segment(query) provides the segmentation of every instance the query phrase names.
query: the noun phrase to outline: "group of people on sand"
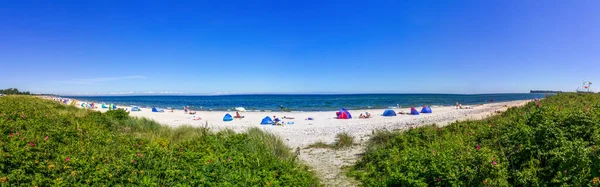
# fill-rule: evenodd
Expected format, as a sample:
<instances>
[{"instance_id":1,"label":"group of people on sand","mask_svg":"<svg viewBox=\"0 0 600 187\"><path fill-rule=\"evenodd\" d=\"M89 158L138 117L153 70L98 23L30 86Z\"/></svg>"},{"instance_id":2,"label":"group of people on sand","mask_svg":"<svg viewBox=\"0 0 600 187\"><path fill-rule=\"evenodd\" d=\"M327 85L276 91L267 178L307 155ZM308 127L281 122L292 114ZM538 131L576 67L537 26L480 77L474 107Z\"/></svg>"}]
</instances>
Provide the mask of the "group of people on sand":
<instances>
[{"instance_id":1,"label":"group of people on sand","mask_svg":"<svg viewBox=\"0 0 600 187\"><path fill-rule=\"evenodd\" d=\"M458 102L456 102L455 107L456 105L456 109L472 109L472 107L470 106L464 106L463 108L462 104L461 104ZM492 101L493 103L493 100Z\"/></svg>"},{"instance_id":2,"label":"group of people on sand","mask_svg":"<svg viewBox=\"0 0 600 187\"><path fill-rule=\"evenodd\" d=\"M365 114L361 113L359 116L360 120L361 119L371 118L372 117L370 113L369 112L365 112Z\"/></svg>"},{"instance_id":3,"label":"group of people on sand","mask_svg":"<svg viewBox=\"0 0 600 187\"><path fill-rule=\"evenodd\" d=\"M191 109L190 110L190 106L186 106L185 108L184 106L184 113L192 115L196 114L196 111L195 111Z\"/></svg>"}]
</instances>

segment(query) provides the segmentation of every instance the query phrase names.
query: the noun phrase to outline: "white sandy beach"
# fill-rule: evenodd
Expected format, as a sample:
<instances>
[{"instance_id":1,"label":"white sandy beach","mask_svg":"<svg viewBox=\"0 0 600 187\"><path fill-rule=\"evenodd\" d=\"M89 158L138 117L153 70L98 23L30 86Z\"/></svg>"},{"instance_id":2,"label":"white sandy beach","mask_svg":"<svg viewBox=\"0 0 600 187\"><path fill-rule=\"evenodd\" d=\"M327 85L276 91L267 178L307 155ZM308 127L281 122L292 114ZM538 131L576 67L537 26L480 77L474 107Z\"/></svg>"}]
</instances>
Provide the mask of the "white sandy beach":
<instances>
[{"instance_id":1,"label":"white sandy beach","mask_svg":"<svg viewBox=\"0 0 600 187\"><path fill-rule=\"evenodd\" d=\"M335 119L335 111L321 112L281 112L277 111L267 112L239 112L244 118L226 122L223 121L224 114L229 113L234 116L236 112L214 111L199 111L194 115L186 114L181 110L174 110L174 112L152 112L151 108L141 108L142 111L134 111L130 112L130 116L142 117L151 119L168 126L175 127L185 125L190 125L196 127L203 127L208 122L208 128L216 130L229 129L240 132L252 127L257 127L280 136L292 148L305 146L318 141L323 141L327 143L333 142L336 134L343 132L347 132L355 137L359 140L365 138L372 133L373 130L391 130L408 128L410 126L417 126L434 123L439 125L443 125L457 120L474 119L479 119L491 115L495 111L501 111L513 106L520 106L529 101L526 100L492 103L473 106L473 109L457 109L453 106L437 107L432 108L433 113L429 114L411 115L399 115L391 117L380 116L385 109L352 110L348 111L353 115L353 119ZM261 120L267 116L276 116L283 121L285 125L281 126L265 125L260 125ZM359 119L358 116L366 112L371 113L373 117L368 119ZM410 112L410 108L393 109L397 112L401 111ZM293 117L296 119L282 119L283 116ZM130 109L130 107L120 106L116 107ZM108 109L101 109L99 108L94 110L106 111ZM315 118L313 120L304 120L309 117ZM202 120L193 120L198 117ZM286 124L291 121L295 124Z\"/></svg>"}]
</instances>

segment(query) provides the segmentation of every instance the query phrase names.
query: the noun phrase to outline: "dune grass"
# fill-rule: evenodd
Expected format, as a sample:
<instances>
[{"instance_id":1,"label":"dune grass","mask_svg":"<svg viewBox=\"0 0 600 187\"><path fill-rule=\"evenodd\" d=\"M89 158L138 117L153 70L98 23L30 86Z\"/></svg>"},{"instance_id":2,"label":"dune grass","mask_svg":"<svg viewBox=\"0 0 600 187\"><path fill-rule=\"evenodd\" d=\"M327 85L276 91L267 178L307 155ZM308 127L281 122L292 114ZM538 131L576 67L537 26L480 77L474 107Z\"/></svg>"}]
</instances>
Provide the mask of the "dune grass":
<instances>
[{"instance_id":1,"label":"dune grass","mask_svg":"<svg viewBox=\"0 0 600 187\"><path fill-rule=\"evenodd\" d=\"M275 135L256 129L251 129L245 133L236 133L231 130L212 132L208 129L188 126L172 128L148 119L129 117L125 111L117 110L103 113L80 109L29 96L0 96L0 185L49 186L53 185L62 186L98 185L115 186L131 185L142 186L253 186L319 186L317 178L303 165L296 162L296 155Z\"/></svg>"},{"instance_id":2,"label":"dune grass","mask_svg":"<svg viewBox=\"0 0 600 187\"><path fill-rule=\"evenodd\" d=\"M346 132L341 132L343 133L338 133L336 136L335 142L331 143L333 144L328 144L322 141L319 141L314 143L307 146L306 149L315 148L335 149L341 149L353 146L354 144L354 137L350 135Z\"/></svg>"},{"instance_id":3,"label":"dune grass","mask_svg":"<svg viewBox=\"0 0 600 187\"><path fill-rule=\"evenodd\" d=\"M556 95L538 102L532 102L523 107L509 109L500 115L477 121L456 122L441 128L432 125L399 132L378 132L369 140L366 153L349 172L350 176L355 177L366 186L570 186L600 186L600 152L598 146L600 142L600 94L580 94L570 93Z\"/></svg>"}]
</instances>

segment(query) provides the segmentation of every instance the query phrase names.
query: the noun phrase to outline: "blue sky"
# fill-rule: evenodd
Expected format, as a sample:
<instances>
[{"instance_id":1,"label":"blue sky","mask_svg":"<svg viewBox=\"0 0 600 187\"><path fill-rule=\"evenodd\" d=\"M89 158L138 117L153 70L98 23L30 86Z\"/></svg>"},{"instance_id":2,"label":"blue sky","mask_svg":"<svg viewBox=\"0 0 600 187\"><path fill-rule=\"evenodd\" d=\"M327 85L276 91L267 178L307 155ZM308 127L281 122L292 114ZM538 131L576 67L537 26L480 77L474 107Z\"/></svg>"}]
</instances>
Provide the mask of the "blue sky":
<instances>
[{"instance_id":1,"label":"blue sky","mask_svg":"<svg viewBox=\"0 0 600 187\"><path fill-rule=\"evenodd\" d=\"M0 88L14 87L35 92L67 94L96 93L125 93L160 92L194 94L234 93L489 93L526 92L531 89L575 90L583 80L600 82L600 1L491 1L315 1L147 1L35 1L2 1L0 9Z\"/></svg>"}]
</instances>

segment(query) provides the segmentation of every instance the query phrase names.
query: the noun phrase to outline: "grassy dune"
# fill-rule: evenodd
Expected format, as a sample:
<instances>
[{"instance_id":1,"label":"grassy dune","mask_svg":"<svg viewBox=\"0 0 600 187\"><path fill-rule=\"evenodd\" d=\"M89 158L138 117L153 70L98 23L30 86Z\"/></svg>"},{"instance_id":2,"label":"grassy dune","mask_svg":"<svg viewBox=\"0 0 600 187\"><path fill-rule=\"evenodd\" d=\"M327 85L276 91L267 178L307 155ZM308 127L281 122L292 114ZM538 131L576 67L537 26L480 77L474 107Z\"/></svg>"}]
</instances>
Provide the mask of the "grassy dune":
<instances>
[{"instance_id":1,"label":"grassy dune","mask_svg":"<svg viewBox=\"0 0 600 187\"><path fill-rule=\"evenodd\" d=\"M366 154L350 171L349 175L357 178L367 186L519 186L600 185L600 153L598 145L600 144L600 94L561 94L536 102L532 102L523 107L510 109L500 115L483 120L454 123L442 128L431 126L413 129L403 132L381 132L371 139Z\"/></svg>"},{"instance_id":2,"label":"grassy dune","mask_svg":"<svg viewBox=\"0 0 600 187\"><path fill-rule=\"evenodd\" d=\"M131 118L125 112L120 110L103 113L80 109L29 96L9 96L0 98L0 185L46 186L51 185L99 185L104 186L149 185L172 186L176 185L191 186L267 186L271 185L300 186L319 185L316 177L296 161L296 156L278 137L257 129L252 129L245 133L235 133L231 131L224 131L213 133L204 128L185 127L173 128L163 126L151 120Z\"/></svg>"}]
</instances>

